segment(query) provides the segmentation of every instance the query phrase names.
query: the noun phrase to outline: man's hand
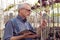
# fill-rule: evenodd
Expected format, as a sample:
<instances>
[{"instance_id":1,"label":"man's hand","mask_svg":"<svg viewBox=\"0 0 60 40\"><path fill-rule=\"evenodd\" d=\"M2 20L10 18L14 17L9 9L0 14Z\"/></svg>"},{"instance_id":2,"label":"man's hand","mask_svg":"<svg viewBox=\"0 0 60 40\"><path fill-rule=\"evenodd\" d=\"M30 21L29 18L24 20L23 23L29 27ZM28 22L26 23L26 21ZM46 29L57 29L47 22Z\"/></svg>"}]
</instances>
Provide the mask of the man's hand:
<instances>
[{"instance_id":1,"label":"man's hand","mask_svg":"<svg viewBox=\"0 0 60 40\"><path fill-rule=\"evenodd\" d=\"M47 25L47 20L45 20L43 19L41 23L41 28L45 28Z\"/></svg>"},{"instance_id":2,"label":"man's hand","mask_svg":"<svg viewBox=\"0 0 60 40\"><path fill-rule=\"evenodd\" d=\"M38 35L31 32L26 33L22 34L24 35L24 38L34 38L38 37Z\"/></svg>"},{"instance_id":3,"label":"man's hand","mask_svg":"<svg viewBox=\"0 0 60 40\"><path fill-rule=\"evenodd\" d=\"M36 34L32 34L34 35L28 35L24 38L35 38L39 36Z\"/></svg>"},{"instance_id":4,"label":"man's hand","mask_svg":"<svg viewBox=\"0 0 60 40\"><path fill-rule=\"evenodd\" d=\"M26 32L21 35L17 36L13 36L9 39L12 40L18 40L26 38L36 38L38 35L31 32Z\"/></svg>"}]
</instances>

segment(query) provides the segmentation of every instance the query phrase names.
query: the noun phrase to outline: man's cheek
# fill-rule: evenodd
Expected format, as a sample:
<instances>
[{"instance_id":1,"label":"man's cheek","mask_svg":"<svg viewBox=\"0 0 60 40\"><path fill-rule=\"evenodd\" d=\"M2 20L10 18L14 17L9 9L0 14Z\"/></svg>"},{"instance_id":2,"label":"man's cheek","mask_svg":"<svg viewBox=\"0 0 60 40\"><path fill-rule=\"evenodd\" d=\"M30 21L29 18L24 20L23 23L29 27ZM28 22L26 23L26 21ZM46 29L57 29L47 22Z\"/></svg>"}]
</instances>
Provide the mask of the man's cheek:
<instances>
[{"instance_id":1,"label":"man's cheek","mask_svg":"<svg viewBox=\"0 0 60 40\"><path fill-rule=\"evenodd\" d=\"M30 16L30 13L27 13L28 16Z\"/></svg>"}]
</instances>

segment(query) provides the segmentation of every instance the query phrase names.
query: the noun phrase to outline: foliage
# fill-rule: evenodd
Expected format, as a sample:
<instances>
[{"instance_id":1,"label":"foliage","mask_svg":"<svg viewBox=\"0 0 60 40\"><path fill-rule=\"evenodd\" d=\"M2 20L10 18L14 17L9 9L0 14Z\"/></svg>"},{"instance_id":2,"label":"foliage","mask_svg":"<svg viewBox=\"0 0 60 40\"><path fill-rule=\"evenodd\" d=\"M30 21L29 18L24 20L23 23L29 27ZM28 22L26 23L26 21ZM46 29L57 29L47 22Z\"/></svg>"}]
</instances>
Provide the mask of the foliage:
<instances>
[{"instance_id":1,"label":"foliage","mask_svg":"<svg viewBox=\"0 0 60 40\"><path fill-rule=\"evenodd\" d=\"M55 13L53 14L52 12L51 16L54 16L59 17L60 15L60 13Z\"/></svg>"}]
</instances>

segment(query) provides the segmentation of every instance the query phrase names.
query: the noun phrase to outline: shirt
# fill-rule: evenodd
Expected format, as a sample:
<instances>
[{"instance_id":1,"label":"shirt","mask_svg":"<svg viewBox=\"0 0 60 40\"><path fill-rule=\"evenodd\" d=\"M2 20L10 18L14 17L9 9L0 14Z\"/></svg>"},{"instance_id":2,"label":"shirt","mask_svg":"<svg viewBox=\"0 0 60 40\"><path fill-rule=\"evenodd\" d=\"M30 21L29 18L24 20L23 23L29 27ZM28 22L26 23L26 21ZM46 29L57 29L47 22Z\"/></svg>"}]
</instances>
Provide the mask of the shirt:
<instances>
[{"instance_id":1,"label":"shirt","mask_svg":"<svg viewBox=\"0 0 60 40\"><path fill-rule=\"evenodd\" d=\"M4 35L3 40L11 40L9 39L13 36L19 36L19 33L25 30L32 30L33 31L34 30L30 24L26 19L22 19L22 17L18 15L18 16L10 20L5 24ZM32 38L25 38L27 39L23 39L26 40L32 40Z\"/></svg>"}]
</instances>

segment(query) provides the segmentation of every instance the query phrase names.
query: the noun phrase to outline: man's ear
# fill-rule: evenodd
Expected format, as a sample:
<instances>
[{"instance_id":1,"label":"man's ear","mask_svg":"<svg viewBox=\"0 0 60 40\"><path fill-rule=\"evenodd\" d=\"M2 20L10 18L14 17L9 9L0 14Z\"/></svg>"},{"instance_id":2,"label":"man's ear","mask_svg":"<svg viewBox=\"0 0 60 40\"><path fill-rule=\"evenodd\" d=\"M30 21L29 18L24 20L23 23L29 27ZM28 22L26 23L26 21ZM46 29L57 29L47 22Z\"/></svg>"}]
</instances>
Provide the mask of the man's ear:
<instances>
[{"instance_id":1,"label":"man's ear","mask_svg":"<svg viewBox=\"0 0 60 40\"><path fill-rule=\"evenodd\" d=\"M19 11L18 9L18 13L19 13L24 9L20 9Z\"/></svg>"}]
</instances>

